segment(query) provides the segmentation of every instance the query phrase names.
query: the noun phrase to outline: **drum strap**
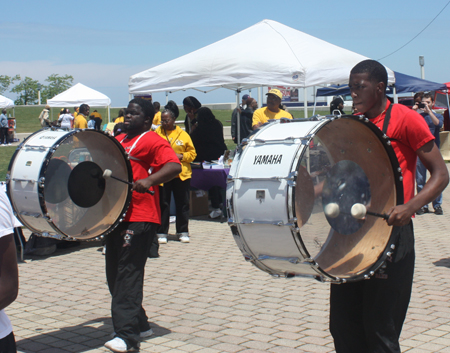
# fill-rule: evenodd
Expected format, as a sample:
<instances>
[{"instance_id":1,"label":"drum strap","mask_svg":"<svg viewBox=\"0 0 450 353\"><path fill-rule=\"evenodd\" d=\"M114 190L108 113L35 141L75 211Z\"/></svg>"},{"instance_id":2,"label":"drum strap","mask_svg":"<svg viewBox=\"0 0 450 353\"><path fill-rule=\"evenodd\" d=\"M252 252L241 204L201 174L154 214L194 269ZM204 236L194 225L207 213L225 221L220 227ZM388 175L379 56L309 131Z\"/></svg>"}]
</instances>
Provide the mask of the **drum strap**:
<instances>
[{"instance_id":1,"label":"drum strap","mask_svg":"<svg viewBox=\"0 0 450 353\"><path fill-rule=\"evenodd\" d=\"M133 144L129 151L127 153L130 159L137 160L137 161L141 161L141 160L135 157L131 156L131 153L132 151L135 147L138 142L148 131L144 132L139 136L139 137ZM126 134L125 138L120 141L121 144L128 136L129 135L127 135Z\"/></svg>"},{"instance_id":2,"label":"drum strap","mask_svg":"<svg viewBox=\"0 0 450 353\"><path fill-rule=\"evenodd\" d=\"M391 116L391 112L393 105L394 104L390 104L388 109L387 109L383 125L383 129L382 130L383 134L387 135L387 131Z\"/></svg>"}]
</instances>

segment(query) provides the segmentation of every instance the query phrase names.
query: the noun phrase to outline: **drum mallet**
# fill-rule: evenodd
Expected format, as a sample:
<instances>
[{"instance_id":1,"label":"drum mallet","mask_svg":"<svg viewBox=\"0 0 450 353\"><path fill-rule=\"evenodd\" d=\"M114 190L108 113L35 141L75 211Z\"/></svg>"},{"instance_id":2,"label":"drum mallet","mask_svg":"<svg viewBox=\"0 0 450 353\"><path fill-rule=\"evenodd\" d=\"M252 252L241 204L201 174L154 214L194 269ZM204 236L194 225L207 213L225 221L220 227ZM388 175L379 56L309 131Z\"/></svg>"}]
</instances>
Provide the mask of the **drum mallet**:
<instances>
[{"instance_id":1,"label":"drum mallet","mask_svg":"<svg viewBox=\"0 0 450 353\"><path fill-rule=\"evenodd\" d=\"M105 179L112 178L121 182L129 185L133 185L133 183L127 181L119 178L112 175L112 171L108 169L105 169L103 174L103 178ZM152 195L154 195L155 192L152 190L147 190L146 193L148 193Z\"/></svg>"},{"instance_id":2,"label":"drum mallet","mask_svg":"<svg viewBox=\"0 0 450 353\"><path fill-rule=\"evenodd\" d=\"M358 219L362 219L364 218L366 214L373 216L382 218L386 220L390 219L389 218L389 215L385 214L381 214L377 213L367 210L366 206L360 203L357 203L352 206L351 210L351 214L354 218Z\"/></svg>"}]
</instances>

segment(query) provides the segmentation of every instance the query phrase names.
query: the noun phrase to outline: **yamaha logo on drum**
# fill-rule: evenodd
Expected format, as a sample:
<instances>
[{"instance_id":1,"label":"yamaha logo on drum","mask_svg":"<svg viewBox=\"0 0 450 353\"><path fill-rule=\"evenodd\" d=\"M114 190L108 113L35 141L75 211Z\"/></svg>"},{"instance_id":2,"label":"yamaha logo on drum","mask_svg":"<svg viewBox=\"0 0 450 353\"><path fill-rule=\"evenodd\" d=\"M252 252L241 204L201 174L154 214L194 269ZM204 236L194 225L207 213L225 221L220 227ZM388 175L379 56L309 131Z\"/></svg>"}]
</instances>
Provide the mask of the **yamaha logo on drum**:
<instances>
[{"instance_id":1,"label":"yamaha logo on drum","mask_svg":"<svg viewBox=\"0 0 450 353\"><path fill-rule=\"evenodd\" d=\"M283 155L279 154L281 155L256 155L254 159L254 165L259 164L281 164L282 158Z\"/></svg>"}]
</instances>

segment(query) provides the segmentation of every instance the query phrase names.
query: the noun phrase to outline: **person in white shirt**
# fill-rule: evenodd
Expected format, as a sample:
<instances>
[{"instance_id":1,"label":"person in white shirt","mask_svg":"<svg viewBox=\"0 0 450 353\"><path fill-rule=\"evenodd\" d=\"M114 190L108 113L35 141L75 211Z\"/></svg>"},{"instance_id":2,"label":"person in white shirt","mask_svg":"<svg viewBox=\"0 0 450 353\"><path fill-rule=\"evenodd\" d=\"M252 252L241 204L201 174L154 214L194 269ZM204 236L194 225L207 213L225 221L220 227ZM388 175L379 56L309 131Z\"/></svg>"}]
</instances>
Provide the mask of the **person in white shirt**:
<instances>
[{"instance_id":1,"label":"person in white shirt","mask_svg":"<svg viewBox=\"0 0 450 353\"><path fill-rule=\"evenodd\" d=\"M60 115L59 119L58 120L60 123L61 128L65 128L70 129L72 128L72 122L74 119L74 117L69 113L68 109L64 109L64 113Z\"/></svg>"},{"instance_id":2,"label":"person in white shirt","mask_svg":"<svg viewBox=\"0 0 450 353\"><path fill-rule=\"evenodd\" d=\"M4 310L8 306L17 298L18 292L18 286L19 282L18 277L17 254L14 239L14 228L22 226L13 214L12 208L8 198L3 188L0 188L0 279L0 352L5 353L16 353L16 344L11 323Z\"/></svg>"}]
</instances>

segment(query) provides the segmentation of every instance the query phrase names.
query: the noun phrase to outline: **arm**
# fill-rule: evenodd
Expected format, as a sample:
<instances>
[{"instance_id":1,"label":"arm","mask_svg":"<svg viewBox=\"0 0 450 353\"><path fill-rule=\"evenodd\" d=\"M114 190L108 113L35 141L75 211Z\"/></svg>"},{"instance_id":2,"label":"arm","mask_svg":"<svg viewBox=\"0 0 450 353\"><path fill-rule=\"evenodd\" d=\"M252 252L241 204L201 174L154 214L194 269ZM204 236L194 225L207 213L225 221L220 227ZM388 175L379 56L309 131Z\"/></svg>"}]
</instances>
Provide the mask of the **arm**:
<instances>
[{"instance_id":1,"label":"arm","mask_svg":"<svg viewBox=\"0 0 450 353\"><path fill-rule=\"evenodd\" d=\"M183 162L190 163L194 161L197 155L195 148L190 137L186 134L187 136L185 142L186 147L185 152L178 154L177 152L177 155ZM178 156L181 155L181 158Z\"/></svg>"},{"instance_id":2,"label":"arm","mask_svg":"<svg viewBox=\"0 0 450 353\"><path fill-rule=\"evenodd\" d=\"M169 162L164 165L158 172L150 174L147 178L138 180L135 182L132 189L136 191L141 193L145 193L150 187L154 185L158 185L169 181L173 179L181 173L181 164L173 162Z\"/></svg>"},{"instance_id":3,"label":"arm","mask_svg":"<svg viewBox=\"0 0 450 353\"><path fill-rule=\"evenodd\" d=\"M439 195L440 195L447 185L449 181L449 177L447 168L442 158L441 154L433 139L417 150L417 154L423 164L430 173L430 177L421 192L417 194L406 204L393 207L388 213L390 216L388 220L388 225L400 226L408 224L413 214L424 205L434 200Z\"/></svg>"},{"instance_id":4,"label":"arm","mask_svg":"<svg viewBox=\"0 0 450 353\"><path fill-rule=\"evenodd\" d=\"M5 308L15 300L18 294L18 288L19 284L18 273L16 249L13 234L9 234L0 238L0 310Z\"/></svg>"},{"instance_id":5,"label":"arm","mask_svg":"<svg viewBox=\"0 0 450 353\"><path fill-rule=\"evenodd\" d=\"M430 117L434 125L439 125L440 123L439 119L438 118L433 111L429 107L426 103L424 109L424 110Z\"/></svg>"}]
</instances>

